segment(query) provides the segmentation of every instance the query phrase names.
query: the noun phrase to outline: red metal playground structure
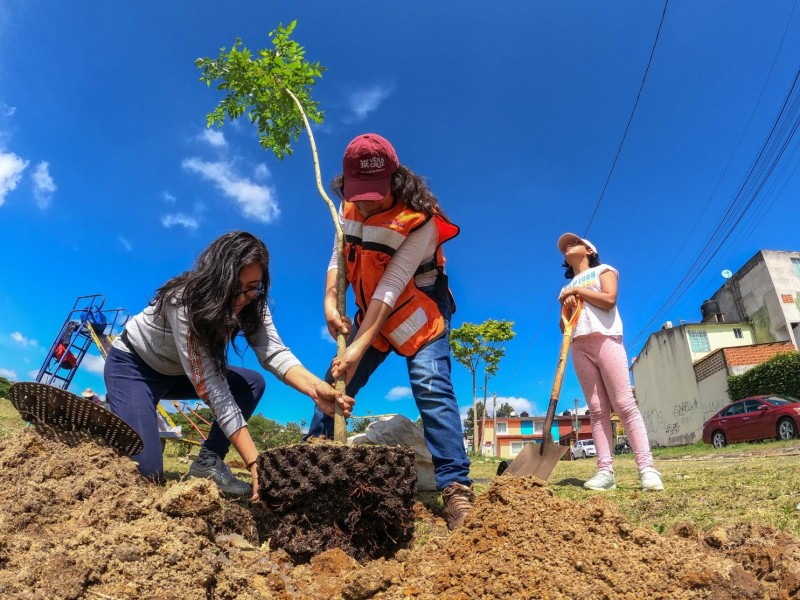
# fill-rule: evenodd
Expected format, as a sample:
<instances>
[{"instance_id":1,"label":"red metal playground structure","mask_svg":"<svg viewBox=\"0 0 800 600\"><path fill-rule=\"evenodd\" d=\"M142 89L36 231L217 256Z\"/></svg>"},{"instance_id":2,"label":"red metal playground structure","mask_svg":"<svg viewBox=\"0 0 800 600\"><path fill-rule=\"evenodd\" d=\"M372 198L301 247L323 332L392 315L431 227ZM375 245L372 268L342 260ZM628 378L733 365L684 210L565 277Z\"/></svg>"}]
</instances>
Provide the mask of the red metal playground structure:
<instances>
[{"instance_id":1,"label":"red metal playground structure","mask_svg":"<svg viewBox=\"0 0 800 600\"><path fill-rule=\"evenodd\" d=\"M123 329L129 317L129 313L125 309L119 308L110 309L104 308L104 295L96 294L78 297L68 314L43 363L36 378L37 382L67 390L81 363L93 345L98 349L101 356L105 359L115 338ZM187 401L170 401L175 409L187 419L191 430L184 433L181 426L176 425L163 405L166 400L157 405L158 425L163 444L169 439L197 444L206 439L211 424L197 412L197 407L192 408ZM191 402L196 404L202 402L198 400Z\"/></svg>"}]
</instances>

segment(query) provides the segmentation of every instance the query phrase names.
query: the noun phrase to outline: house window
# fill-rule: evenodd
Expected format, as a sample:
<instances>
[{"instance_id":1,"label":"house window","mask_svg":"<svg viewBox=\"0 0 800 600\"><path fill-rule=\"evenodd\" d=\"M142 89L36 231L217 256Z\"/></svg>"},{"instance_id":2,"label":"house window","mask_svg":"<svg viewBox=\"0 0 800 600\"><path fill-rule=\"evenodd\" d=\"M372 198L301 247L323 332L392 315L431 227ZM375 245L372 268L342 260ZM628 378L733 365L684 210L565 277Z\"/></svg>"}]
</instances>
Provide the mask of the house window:
<instances>
[{"instance_id":1,"label":"house window","mask_svg":"<svg viewBox=\"0 0 800 600\"><path fill-rule=\"evenodd\" d=\"M512 456L515 456L520 453L523 448L523 442L512 442L511 445L511 452Z\"/></svg>"},{"instance_id":2,"label":"house window","mask_svg":"<svg viewBox=\"0 0 800 600\"><path fill-rule=\"evenodd\" d=\"M799 277L800 277L800 258L796 258L792 257L791 260L794 270L795 274Z\"/></svg>"},{"instance_id":3,"label":"house window","mask_svg":"<svg viewBox=\"0 0 800 600\"><path fill-rule=\"evenodd\" d=\"M699 331L689 330L688 334L689 334L690 347L692 352L710 352L710 346L707 334L705 331Z\"/></svg>"},{"instance_id":4,"label":"house window","mask_svg":"<svg viewBox=\"0 0 800 600\"><path fill-rule=\"evenodd\" d=\"M506 422L501 422L496 424L496 433L499 434L507 434L508 432L508 423Z\"/></svg>"},{"instance_id":5,"label":"house window","mask_svg":"<svg viewBox=\"0 0 800 600\"><path fill-rule=\"evenodd\" d=\"M736 339L741 339L743 338L743 334L742 329L738 328L734 328L733 331L734 335Z\"/></svg>"}]
</instances>

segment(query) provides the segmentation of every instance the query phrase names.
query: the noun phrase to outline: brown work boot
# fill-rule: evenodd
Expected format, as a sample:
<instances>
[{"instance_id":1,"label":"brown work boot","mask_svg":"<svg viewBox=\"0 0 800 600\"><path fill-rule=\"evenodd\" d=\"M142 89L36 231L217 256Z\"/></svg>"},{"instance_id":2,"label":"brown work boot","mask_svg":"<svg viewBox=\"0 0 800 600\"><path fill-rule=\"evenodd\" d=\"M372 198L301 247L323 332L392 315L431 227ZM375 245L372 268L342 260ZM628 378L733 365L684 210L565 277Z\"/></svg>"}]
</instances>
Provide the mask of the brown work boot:
<instances>
[{"instance_id":1,"label":"brown work boot","mask_svg":"<svg viewBox=\"0 0 800 600\"><path fill-rule=\"evenodd\" d=\"M465 516L470 512L475 497L471 486L467 486L459 483L452 483L442 491L442 497L448 529L452 531L460 527Z\"/></svg>"}]
</instances>

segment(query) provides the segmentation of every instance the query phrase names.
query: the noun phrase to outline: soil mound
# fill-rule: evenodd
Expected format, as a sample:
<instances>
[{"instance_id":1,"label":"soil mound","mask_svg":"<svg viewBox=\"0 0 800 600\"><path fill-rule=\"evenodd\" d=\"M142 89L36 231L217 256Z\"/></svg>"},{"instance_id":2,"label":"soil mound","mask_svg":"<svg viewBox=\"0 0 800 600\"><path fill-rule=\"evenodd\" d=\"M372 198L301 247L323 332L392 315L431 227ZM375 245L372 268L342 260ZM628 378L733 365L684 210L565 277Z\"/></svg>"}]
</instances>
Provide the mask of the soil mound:
<instances>
[{"instance_id":1,"label":"soil mound","mask_svg":"<svg viewBox=\"0 0 800 600\"><path fill-rule=\"evenodd\" d=\"M282 599L497 598L668 598L771 599L800 598L800 544L797 539L762 526L738 525L699 533L691 524L678 525L668 536L630 526L614 508L595 496L582 504L556 498L534 478L499 477L478 500L462 529L448 535L442 518L417 502L413 507L415 522L414 550L400 549L394 556L361 563L339 548L330 549L299 565L273 544L275 514L259 506L219 498L214 486L191 480L160 488L140 478L130 460L89 442L70 447L39 435L31 428L0 443L0 499L0 599L91 598Z\"/></svg>"},{"instance_id":2,"label":"soil mound","mask_svg":"<svg viewBox=\"0 0 800 600\"><path fill-rule=\"evenodd\" d=\"M795 539L781 562L767 559L779 550L778 543L756 544L754 548L728 543L736 536L745 544L746 535L728 534L727 542L717 547L721 552L691 536L660 536L649 530L631 527L615 508L596 496L581 504L556 498L541 482L532 478L499 477L476 502L475 509L460 529L447 539L434 541L411 555L404 565L402 584L389 587L379 598L632 598L719 598L742 599L796 597L800 564L794 560L799 547Z\"/></svg>"},{"instance_id":3,"label":"soil mound","mask_svg":"<svg viewBox=\"0 0 800 600\"><path fill-rule=\"evenodd\" d=\"M414 527L414 502L417 478L414 452L411 448L379 446L345 446L334 444L317 443L287 446L262 454L258 460L260 498L273 512L272 546L286 551L297 563L303 563L326 550L338 548L360 561L392 556L411 540Z\"/></svg>"}]
</instances>

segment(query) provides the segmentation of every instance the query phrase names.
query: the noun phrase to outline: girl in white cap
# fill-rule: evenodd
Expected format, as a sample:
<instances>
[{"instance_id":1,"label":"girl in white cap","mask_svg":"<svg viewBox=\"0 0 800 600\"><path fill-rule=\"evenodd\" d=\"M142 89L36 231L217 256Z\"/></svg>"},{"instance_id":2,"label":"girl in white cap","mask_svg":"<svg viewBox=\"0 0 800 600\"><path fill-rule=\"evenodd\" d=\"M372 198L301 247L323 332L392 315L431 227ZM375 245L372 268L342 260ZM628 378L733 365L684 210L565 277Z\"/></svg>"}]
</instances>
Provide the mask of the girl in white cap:
<instances>
[{"instance_id":1,"label":"girl in white cap","mask_svg":"<svg viewBox=\"0 0 800 600\"><path fill-rule=\"evenodd\" d=\"M558 239L558 249L564 256L565 277L571 281L561 290L559 299L567 308L574 309L579 299L583 300L583 309L573 333L571 348L573 365L589 407L592 432L597 452L598 473L583 484L585 488L595 490L616 490L612 459L612 439L611 414L612 410L618 415L634 452L643 490L664 490L660 473L653 468L653 460L643 419L634 398L629 376L627 356L622 341L623 326L617 307L618 271L609 265L601 264L595 246L590 242L572 233L565 233Z\"/></svg>"}]
</instances>

